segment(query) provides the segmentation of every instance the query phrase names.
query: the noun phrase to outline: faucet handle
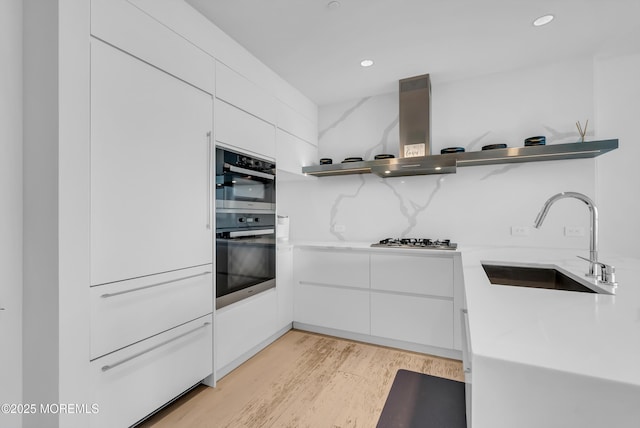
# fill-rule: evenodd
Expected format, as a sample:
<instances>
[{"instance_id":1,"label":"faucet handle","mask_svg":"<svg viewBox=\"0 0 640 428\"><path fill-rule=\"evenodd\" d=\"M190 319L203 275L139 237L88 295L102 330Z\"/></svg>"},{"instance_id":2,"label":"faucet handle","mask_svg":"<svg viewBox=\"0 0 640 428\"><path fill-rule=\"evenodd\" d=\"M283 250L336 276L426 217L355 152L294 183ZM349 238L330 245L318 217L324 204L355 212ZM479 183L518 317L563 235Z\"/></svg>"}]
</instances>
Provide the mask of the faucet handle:
<instances>
[{"instance_id":1,"label":"faucet handle","mask_svg":"<svg viewBox=\"0 0 640 428\"><path fill-rule=\"evenodd\" d=\"M613 265L609 265L599 261L580 256L576 256L579 258L592 263L600 266L601 270L601 277L598 281L604 284L615 286L618 284L615 280L615 268Z\"/></svg>"}]
</instances>

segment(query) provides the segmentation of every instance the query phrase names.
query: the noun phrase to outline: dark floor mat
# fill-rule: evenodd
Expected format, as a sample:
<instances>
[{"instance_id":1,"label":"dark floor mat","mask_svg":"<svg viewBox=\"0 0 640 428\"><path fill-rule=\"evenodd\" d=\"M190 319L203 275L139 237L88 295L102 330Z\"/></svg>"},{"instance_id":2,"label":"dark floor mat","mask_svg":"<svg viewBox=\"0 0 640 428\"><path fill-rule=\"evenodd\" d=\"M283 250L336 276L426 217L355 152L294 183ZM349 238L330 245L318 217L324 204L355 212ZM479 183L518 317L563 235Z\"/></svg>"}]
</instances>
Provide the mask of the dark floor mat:
<instances>
[{"instance_id":1,"label":"dark floor mat","mask_svg":"<svg viewBox=\"0 0 640 428\"><path fill-rule=\"evenodd\" d=\"M466 428L465 399L465 387L464 383L401 369L397 373L378 422L377 428Z\"/></svg>"}]
</instances>

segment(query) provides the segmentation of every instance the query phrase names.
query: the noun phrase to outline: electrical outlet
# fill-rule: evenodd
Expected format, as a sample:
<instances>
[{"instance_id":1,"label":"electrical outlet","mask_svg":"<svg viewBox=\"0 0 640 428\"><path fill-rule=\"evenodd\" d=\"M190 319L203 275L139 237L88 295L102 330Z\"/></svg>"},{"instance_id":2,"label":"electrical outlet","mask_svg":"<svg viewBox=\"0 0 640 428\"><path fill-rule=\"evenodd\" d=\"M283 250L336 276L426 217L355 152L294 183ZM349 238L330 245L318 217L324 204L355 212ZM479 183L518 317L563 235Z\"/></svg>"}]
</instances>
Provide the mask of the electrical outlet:
<instances>
[{"instance_id":1,"label":"electrical outlet","mask_svg":"<svg viewBox=\"0 0 640 428\"><path fill-rule=\"evenodd\" d=\"M572 226L565 226L564 231L564 235L567 237L581 237L585 236L585 231L584 227Z\"/></svg>"},{"instance_id":2,"label":"electrical outlet","mask_svg":"<svg viewBox=\"0 0 640 428\"><path fill-rule=\"evenodd\" d=\"M528 226L511 226L511 235L514 236L527 236L530 234L530 230Z\"/></svg>"},{"instance_id":3,"label":"electrical outlet","mask_svg":"<svg viewBox=\"0 0 640 428\"><path fill-rule=\"evenodd\" d=\"M333 231L338 233L342 233L346 231L346 226L341 224L335 224L333 227Z\"/></svg>"}]
</instances>

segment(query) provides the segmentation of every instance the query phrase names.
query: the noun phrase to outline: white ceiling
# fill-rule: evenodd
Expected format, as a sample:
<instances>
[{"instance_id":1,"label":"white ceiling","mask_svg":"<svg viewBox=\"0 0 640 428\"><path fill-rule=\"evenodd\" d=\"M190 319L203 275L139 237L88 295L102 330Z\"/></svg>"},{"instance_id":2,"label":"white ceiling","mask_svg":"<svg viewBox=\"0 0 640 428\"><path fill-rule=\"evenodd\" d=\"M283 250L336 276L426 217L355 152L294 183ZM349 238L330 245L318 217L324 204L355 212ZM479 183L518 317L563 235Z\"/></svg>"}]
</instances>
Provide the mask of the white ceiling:
<instances>
[{"instance_id":1,"label":"white ceiling","mask_svg":"<svg viewBox=\"0 0 640 428\"><path fill-rule=\"evenodd\" d=\"M282 77L319 105L398 90L397 80L430 72L432 82L443 82L563 60L567 58L589 55L606 55L640 50L640 0L341 0L338 8L327 7L330 0L186 0L195 8ZM537 28L532 25L533 19L549 12L557 18L547 26ZM361 68L359 62L369 57L375 61L374 67Z\"/></svg>"}]
</instances>

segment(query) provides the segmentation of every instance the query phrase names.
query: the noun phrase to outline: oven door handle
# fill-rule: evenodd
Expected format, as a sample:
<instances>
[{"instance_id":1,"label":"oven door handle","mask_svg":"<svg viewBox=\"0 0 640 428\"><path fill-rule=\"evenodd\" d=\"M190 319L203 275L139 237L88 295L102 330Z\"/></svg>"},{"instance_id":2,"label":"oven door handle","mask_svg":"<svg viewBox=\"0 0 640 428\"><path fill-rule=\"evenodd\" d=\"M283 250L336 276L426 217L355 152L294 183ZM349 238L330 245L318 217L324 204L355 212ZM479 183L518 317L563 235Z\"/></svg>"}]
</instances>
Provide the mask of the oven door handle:
<instances>
[{"instance_id":1,"label":"oven door handle","mask_svg":"<svg viewBox=\"0 0 640 428\"><path fill-rule=\"evenodd\" d=\"M225 169L229 170L229 171L248 175L267 179L274 180L275 176L271 174L261 172L243 168L228 164L225 164Z\"/></svg>"},{"instance_id":2,"label":"oven door handle","mask_svg":"<svg viewBox=\"0 0 640 428\"><path fill-rule=\"evenodd\" d=\"M248 230L229 232L229 237L232 238L241 237L252 236L263 235L267 235L275 233L275 229L261 229L259 230Z\"/></svg>"}]
</instances>

